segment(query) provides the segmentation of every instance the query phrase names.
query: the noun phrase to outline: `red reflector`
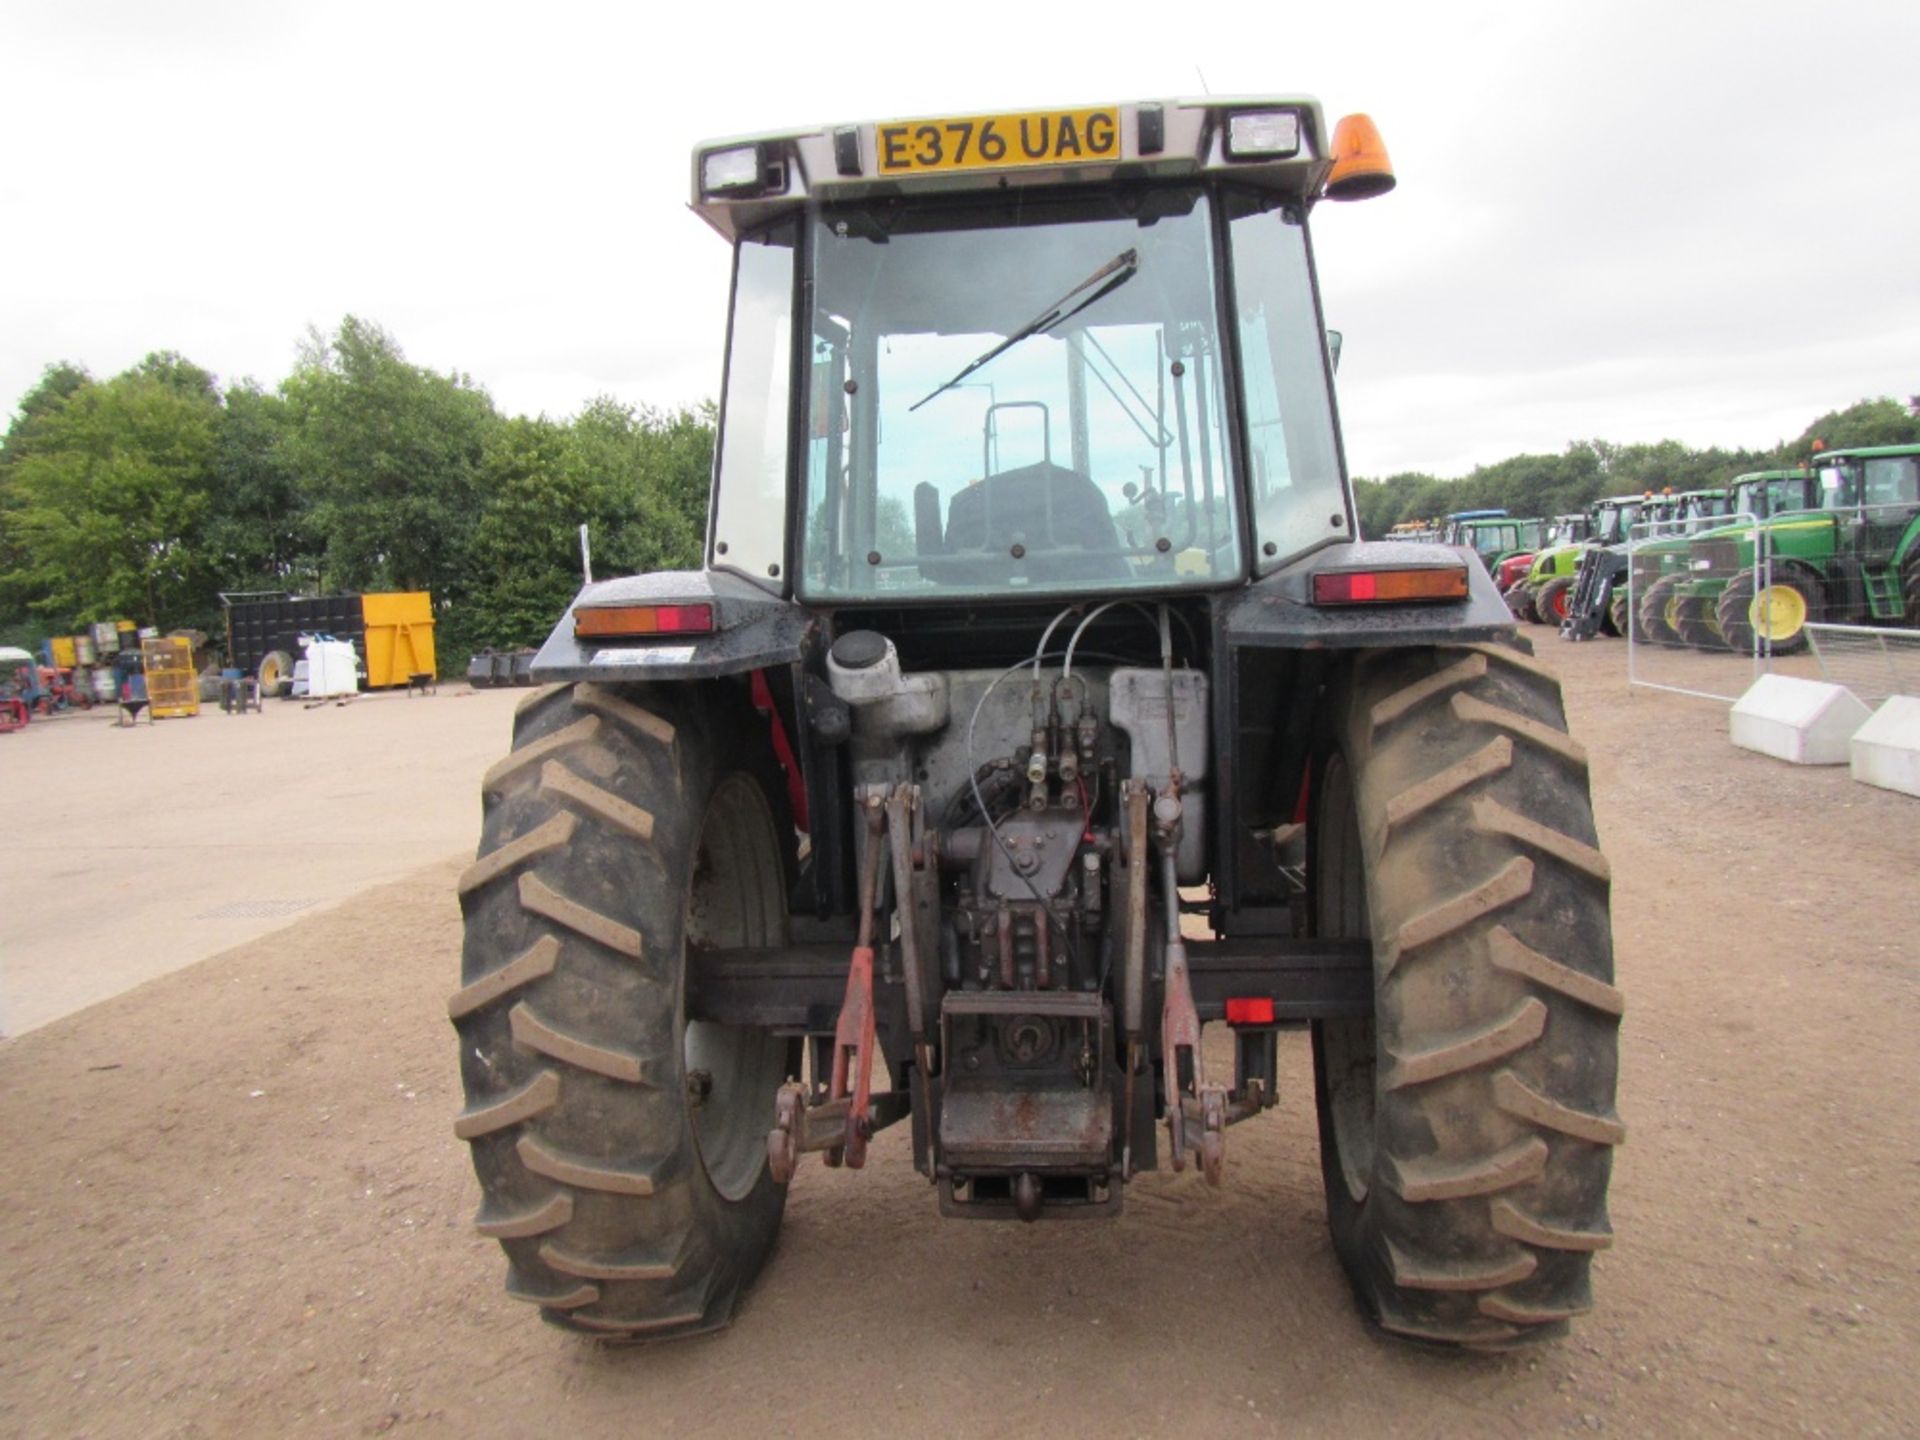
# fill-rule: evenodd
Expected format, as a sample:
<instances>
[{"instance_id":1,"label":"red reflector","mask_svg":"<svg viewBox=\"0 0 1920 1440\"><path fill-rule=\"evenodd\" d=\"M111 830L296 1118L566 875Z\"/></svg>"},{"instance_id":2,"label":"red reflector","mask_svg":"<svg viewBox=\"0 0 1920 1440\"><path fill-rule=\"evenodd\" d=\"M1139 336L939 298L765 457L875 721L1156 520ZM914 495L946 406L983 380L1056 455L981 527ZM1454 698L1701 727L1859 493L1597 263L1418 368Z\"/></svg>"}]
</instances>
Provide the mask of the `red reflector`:
<instances>
[{"instance_id":1,"label":"red reflector","mask_svg":"<svg viewBox=\"0 0 1920 1440\"><path fill-rule=\"evenodd\" d=\"M583 638L623 638L667 634L707 634L713 631L712 607L709 603L684 605L583 607L575 611L575 634Z\"/></svg>"},{"instance_id":2,"label":"red reflector","mask_svg":"<svg viewBox=\"0 0 1920 1440\"><path fill-rule=\"evenodd\" d=\"M1269 1025L1275 1023L1275 1002L1269 997L1229 998L1226 1002L1226 1020L1234 1025Z\"/></svg>"},{"instance_id":3,"label":"red reflector","mask_svg":"<svg viewBox=\"0 0 1920 1440\"><path fill-rule=\"evenodd\" d=\"M1320 572L1313 577L1313 599L1315 604L1326 605L1456 600L1465 599L1469 593L1465 566L1447 566L1397 570Z\"/></svg>"}]
</instances>

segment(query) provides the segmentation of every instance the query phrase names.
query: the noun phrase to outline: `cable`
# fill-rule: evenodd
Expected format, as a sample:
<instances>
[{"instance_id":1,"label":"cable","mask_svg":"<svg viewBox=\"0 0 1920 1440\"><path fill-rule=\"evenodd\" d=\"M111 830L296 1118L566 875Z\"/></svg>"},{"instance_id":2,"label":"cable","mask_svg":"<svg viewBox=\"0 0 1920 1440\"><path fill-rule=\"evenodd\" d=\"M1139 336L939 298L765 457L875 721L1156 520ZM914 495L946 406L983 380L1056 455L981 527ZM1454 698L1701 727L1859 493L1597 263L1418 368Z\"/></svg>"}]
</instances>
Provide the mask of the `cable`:
<instances>
[{"instance_id":1,"label":"cable","mask_svg":"<svg viewBox=\"0 0 1920 1440\"><path fill-rule=\"evenodd\" d=\"M1071 675L1073 654L1081 637L1094 620L1103 614L1119 605L1130 603L1121 599L1103 603L1087 613L1076 627L1067 644L1063 666L1063 680Z\"/></svg>"},{"instance_id":2,"label":"cable","mask_svg":"<svg viewBox=\"0 0 1920 1440\"><path fill-rule=\"evenodd\" d=\"M1081 637L1094 620L1107 611L1119 606L1125 606L1135 611L1159 634L1162 627L1162 621L1141 602L1129 599L1120 599L1104 603L1087 614L1076 628L1069 640L1063 667L1063 680L1071 675L1073 657ZM1162 610L1166 608L1163 601Z\"/></svg>"},{"instance_id":3,"label":"cable","mask_svg":"<svg viewBox=\"0 0 1920 1440\"><path fill-rule=\"evenodd\" d=\"M1074 613L1079 607L1075 605L1068 605L1053 618L1043 632L1033 657L1034 675L1034 683L1037 687L1041 682L1042 656L1048 641L1056 629L1070 614Z\"/></svg>"}]
</instances>

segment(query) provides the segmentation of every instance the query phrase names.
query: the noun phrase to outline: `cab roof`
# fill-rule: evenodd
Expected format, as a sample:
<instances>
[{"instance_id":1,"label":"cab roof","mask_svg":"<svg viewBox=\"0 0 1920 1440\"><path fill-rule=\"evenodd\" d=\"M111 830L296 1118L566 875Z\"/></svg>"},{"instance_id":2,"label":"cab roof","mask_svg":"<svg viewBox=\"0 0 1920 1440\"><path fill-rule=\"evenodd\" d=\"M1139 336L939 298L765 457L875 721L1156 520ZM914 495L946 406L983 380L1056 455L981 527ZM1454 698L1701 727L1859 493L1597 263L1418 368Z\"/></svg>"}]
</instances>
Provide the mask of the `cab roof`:
<instances>
[{"instance_id":1,"label":"cab roof","mask_svg":"<svg viewBox=\"0 0 1920 1440\"><path fill-rule=\"evenodd\" d=\"M1902 444L1831 449L1820 452L1813 457L1813 463L1817 464L1839 458L1854 459L1893 458L1920 454L1920 444Z\"/></svg>"},{"instance_id":2,"label":"cab roof","mask_svg":"<svg viewBox=\"0 0 1920 1440\"><path fill-rule=\"evenodd\" d=\"M1303 96L1211 96L1191 98L811 126L705 141L692 152L692 209L729 241L782 215L803 210L805 205L1043 186L1072 187L1221 175L1310 204L1319 198L1333 166L1323 112L1318 100ZM1228 136L1235 119L1274 121L1281 142L1255 154L1237 153ZM991 132L1001 144L998 161L984 159L974 142ZM709 162L737 181L716 188Z\"/></svg>"}]
</instances>

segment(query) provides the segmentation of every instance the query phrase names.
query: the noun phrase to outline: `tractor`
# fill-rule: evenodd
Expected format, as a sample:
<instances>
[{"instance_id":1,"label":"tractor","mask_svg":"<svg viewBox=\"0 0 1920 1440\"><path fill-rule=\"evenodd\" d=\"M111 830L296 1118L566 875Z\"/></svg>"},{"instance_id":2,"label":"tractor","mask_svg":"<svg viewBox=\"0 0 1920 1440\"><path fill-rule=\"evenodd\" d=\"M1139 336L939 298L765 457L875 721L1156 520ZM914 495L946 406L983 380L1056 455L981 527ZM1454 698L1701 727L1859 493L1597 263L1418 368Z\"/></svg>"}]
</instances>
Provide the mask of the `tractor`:
<instances>
[{"instance_id":1,"label":"tractor","mask_svg":"<svg viewBox=\"0 0 1920 1440\"><path fill-rule=\"evenodd\" d=\"M1505 598L1517 621L1537 622L1541 618L1535 607L1535 591L1528 581L1536 559L1541 554L1564 547L1576 548L1588 537L1591 527L1590 514L1583 512L1555 516L1545 524L1544 532L1531 550L1523 550L1504 557L1493 574L1497 588Z\"/></svg>"},{"instance_id":2,"label":"tractor","mask_svg":"<svg viewBox=\"0 0 1920 1440\"><path fill-rule=\"evenodd\" d=\"M1776 470L1742 473L1729 485L1726 516L1730 523L1695 532L1686 541L1684 571L1663 561L1660 575L1645 587L1638 604L1645 637L1657 642L1676 642L1703 649L1725 649L1715 608L1716 600L1733 574L1752 565L1752 522L1777 514L1806 509L1817 498L1811 471ZM1750 558L1721 575L1714 573L1716 546L1701 547L1711 541L1732 541L1737 555L1743 550Z\"/></svg>"},{"instance_id":3,"label":"tractor","mask_svg":"<svg viewBox=\"0 0 1920 1440\"><path fill-rule=\"evenodd\" d=\"M1502 566L1510 557L1537 548L1548 523L1544 520L1506 518L1503 511L1500 518L1480 517L1460 520L1449 525L1443 537L1445 543L1470 548L1480 559L1490 574L1497 576Z\"/></svg>"},{"instance_id":4,"label":"tractor","mask_svg":"<svg viewBox=\"0 0 1920 1440\"><path fill-rule=\"evenodd\" d=\"M1595 502L1588 508L1585 535L1579 540L1538 551L1524 583L1531 591L1531 610L1540 623L1562 628L1568 617L1578 571L1585 555L1592 549L1623 545L1647 498L1644 494L1606 498Z\"/></svg>"},{"instance_id":5,"label":"tractor","mask_svg":"<svg viewBox=\"0 0 1920 1440\"><path fill-rule=\"evenodd\" d=\"M1566 595L1566 615L1560 626L1561 638L1579 641L1602 635L1626 636L1633 619L1630 605L1635 527L1644 527L1647 544L1685 534L1691 523L1688 498L1667 493L1656 496L1648 493L1616 541L1591 543L1579 557L1572 584ZM1713 492L1724 506L1724 495Z\"/></svg>"},{"instance_id":6,"label":"tractor","mask_svg":"<svg viewBox=\"0 0 1920 1440\"><path fill-rule=\"evenodd\" d=\"M1608 623L1613 631L1641 642L1676 642L1679 636L1669 623L1679 608L1670 588L1654 595L1663 580L1670 579L1675 586L1687 575L1689 537L1725 519L1730 514L1731 490L1723 487L1686 491L1663 502L1666 514L1650 527L1652 533L1625 548L1625 583L1614 583L1607 598ZM1648 596L1656 595L1650 606Z\"/></svg>"},{"instance_id":7,"label":"tractor","mask_svg":"<svg viewBox=\"0 0 1920 1440\"><path fill-rule=\"evenodd\" d=\"M812 1166L912 1165L945 1217L1023 1222L1114 1217L1143 1172L1189 1171L1195 1188L1228 1183L1234 1129L1276 1109L1281 1044L1309 1046L1330 1240L1365 1314L1390 1333L1455 1348L1507 1348L1557 1336L1590 1302L1589 1263L1606 1246L1621 994L1613 979L1608 864L1596 841L1585 750L1569 735L1558 681L1522 641L1483 567L1445 545L1359 540L1308 230L1315 204L1383 194L1394 177L1372 122L1351 115L1330 133L1316 101L1282 98L1152 102L806 128L701 145L692 156L693 208L733 249L731 308L704 566L588 583L538 651L509 752L483 776L480 854L457 882L466 931L454 1019L481 1230L505 1249L508 1292L562 1327L613 1340L663 1339L723 1326L773 1248L788 1194ZM855 1248L861 1237L827 1223L808 1243Z\"/></svg>"},{"instance_id":8,"label":"tractor","mask_svg":"<svg viewBox=\"0 0 1920 1440\"><path fill-rule=\"evenodd\" d=\"M1920 446L1900 445L1828 451L1814 457L1812 507L1778 513L1754 526L1698 538L1691 551L1690 565L1701 576L1687 591L1699 602L1711 601L1719 642L1735 650L1785 654L1806 648L1808 622L1920 625Z\"/></svg>"}]
</instances>

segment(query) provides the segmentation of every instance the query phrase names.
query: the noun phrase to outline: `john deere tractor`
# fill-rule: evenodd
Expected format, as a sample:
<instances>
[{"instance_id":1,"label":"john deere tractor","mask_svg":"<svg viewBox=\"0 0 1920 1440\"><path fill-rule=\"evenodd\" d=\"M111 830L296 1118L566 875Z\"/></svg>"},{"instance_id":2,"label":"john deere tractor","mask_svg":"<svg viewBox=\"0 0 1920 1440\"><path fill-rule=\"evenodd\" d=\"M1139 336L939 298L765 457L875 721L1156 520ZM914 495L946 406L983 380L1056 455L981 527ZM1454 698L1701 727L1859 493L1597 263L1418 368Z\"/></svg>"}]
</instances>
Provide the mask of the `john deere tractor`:
<instances>
[{"instance_id":1,"label":"john deere tractor","mask_svg":"<svg viewBox=\"0 0 1920 1440\"><path fill-rule=\"evenodd\" d=\"M1605 634L1626 635L1626 598L1629 592L1630 551L1636 525L1648 536L1659 539L1680 528L1681 504L1679 498L1665 493L1659 497L1647 496L1625 527L1618 542L1589 544L1579 557L1571 589L1566 593L1566 617L1559 626L1562 639L1582 640Z\"/></svg>"},{"instance_id":2,"label":"john deere tractor","mask_svg":"<svg viewBox=\"0 0 1920 1440\"><path fill-rule=\"evenodd\" d=\"M1505 1347L1553 1336L1590 1303L1589 1262L1611 1242L1607 1210L1621 994L1612 981L1608 862L1597 847L1584 750L1568 733L1558 682L1521 644L1484 568L1444 545L1358 541L1309 238L1314 206L1389 190L1387 155L1365 116L1329 130L1311 99L1156 102L809 128L703 145L693 153L693 207L734 251L725 380L704 568L588 584L539 651L510 752L484 775L480 856L458 881L466 925L462 981L451 999L483 1232L505 1249L508 1292L566 1328L620 1340L676 1336L724 1324L772 1249L788 1193L820 1164L913 1166L945 1216L1020 1221L1115 1215L1143 1171L1191 1171L1193 1188L1228 1183L1235 1127L1275 1110L1282 1043L1310 1045L1330 1239L1367 1314L1393 1333L1459 1347ZM806 1242L856 1255L873 1210L826 1203Z\"/></svg>"},{"instance_id":3,"label":"john deere tractor","mask_svg":"<svg viewBox=\"0 0 1920 1440\"><path fill-rule=\"evenodd\" d=\"M1704 599L1713 580L1725 578L1711 598L1721 640L1733 649L1786 654L1806 647L1808 622L1920 625L1920 445L1835 450L1815 458L1816 508L1773 516L1748 532L1699 538L1689 559L1703 577L1697 593Z\"/></svg>"},{"instance_id":4,"label":"john deere tractor","mask_svg":"<svg viewBox=\"0 0 1920 1440\"><path fill-rule=\"evenodd\" d=\"M1630 547L1628 584L1616 587L1610 603L1610 617L1615 628L1625 634L1630 626L1636 640L1675 644L1679 637L1671 622L1677 617L1678 601L1673 589L1687 578L1690 538L1723 522L1730 512L1732 487L1689 491L1673 498L1673 516L1664 533L1650 535Z\"/></svg>"},{"instance_id":5,"label":"john deere tractor","mask_svg":"<svg viewBox=\"0 0 1920 1440\"><path fill-rule=\"evenodd\" d=\"M1809 508L1816 495L1811 471L1778 470L1744 473L1729 485L1726 514L1733 522L1694 532L1686 541L1684 569L1680 569L1663 554L1659 574L1642 591L1638 612L1647 638L1657 642L1673 641L1704 649L1725 648L1715 605L1731 576L1752 566L1752 520ZM1733 541L1735 563L1718 574L1711 556L1724 552L1721 541Z\"/></svg>"}]
</instances>

